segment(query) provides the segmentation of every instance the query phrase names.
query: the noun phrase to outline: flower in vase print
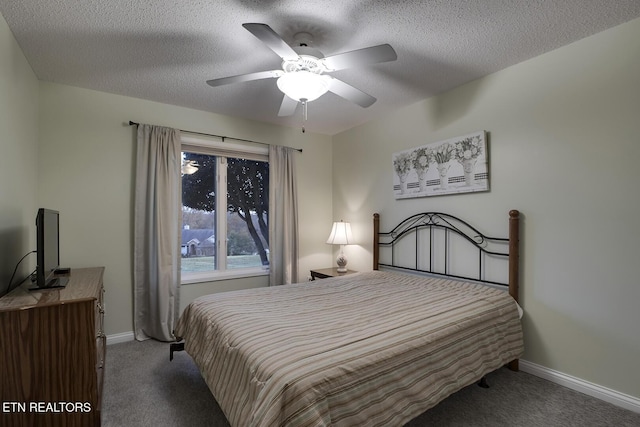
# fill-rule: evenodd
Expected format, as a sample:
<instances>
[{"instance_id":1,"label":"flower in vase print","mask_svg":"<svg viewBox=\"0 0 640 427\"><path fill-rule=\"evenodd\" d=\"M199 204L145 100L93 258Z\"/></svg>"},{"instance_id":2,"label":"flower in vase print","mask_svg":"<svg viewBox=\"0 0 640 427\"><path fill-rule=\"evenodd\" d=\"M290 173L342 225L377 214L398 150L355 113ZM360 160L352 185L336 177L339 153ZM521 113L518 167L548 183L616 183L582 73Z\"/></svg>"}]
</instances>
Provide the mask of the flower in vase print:
<instances>
[{"instance_id":1,"label":"flower in vase print","mask_svg":"<svg viewBox=\"0 0 640 427\"><path fill-rule=\"evenodd\" d=\"M412 157L410 153L398 153L393 160L394 169L398 176L406 176L409 172L411 168L412 164Z\"/></svg>"},{"instance_id":2,"label":"flower in vase print","mask_svg":"<svg viewBox=\"0 0 640 427\"><path fill-rule=\"evenodd\" d=\"M412 164L414 169L420 173L420 171L424 172L429 168L429 164L432 160L431 159L432 155L431 150L425 147L421 147L413 151L412 156Z\"/></svg>"},{"instance_id":3,"label":"flower in vase print","mask_svg":"<svg viewBox=\"0 0 640 427\"><path fill-rule=\"evenodd\" d=\"M404 153L399 153L394 157L393 162L394 169L399 178L400 182L400 190L403 194L405 189L405 184L406 178L412 166L412 154L406 152Z\"/></svg>"},{"instance_id":4,"label":"flower in vase print","mask_svg":"<svg viewBox=\"0 0 640 427\"><path fill-rule=\"evenodd\" d=\"M436 163L440 178L440 183L439 190L446 190L448 187L448 177L447 177L450 165L450 161L455 153L455 147L449 143L445 143L440 145L433 150L433 159Z\"/></svg>"},{"instance_id":5,"label":"flower in vase print","mask_svg":"<svg viewBox=\"0 0 640 427\"><path fill-rule=\"evenodd\" d=\"M474 171L477 158L482 154L482 141L480 136L474 136L465 138L455 144L456 151L455 152L455 156L458 161L463 167L465 186L470 186L474 185L474 177L475 179Z\"/></svg>"},{"instance_id":6,"label":"flower in vase print","mask_svg":"<svg viewBox=\"0 0 640 427\"><path fill-rule=\"evenodd\" d=\"M419 183L419 191L421 192L425 191L427 187L426 182L426 175L429 165L432 161L432 155L431 150L425 147L421 147L413 151L412 156L412 165L415 170L418 177Z\"/></svg>"},{"instance_id":7,"label":"flower in vase print","mask_svg":"<svg viewBox=\"0 0 640 427\"><path fill-rule=\"evenodd\" d=\"M436 149L433 150L433 159L436 163L440 164L444 164L450 161L453 157L455 153L455 147L448 143L439 145Z\"/></svg>"},{"instance_id":8,"label":"flower in vase print","mask_svg":"<svg viewBox=\"0 0 640 427\"><path fill-rule=\"evenodd\" d=\"M482 139L478 136L474 136L463 139L455 144L455 156L457 160L461 163L465 160L475 159L482 154Z\"/></svg>"}]
</instances>

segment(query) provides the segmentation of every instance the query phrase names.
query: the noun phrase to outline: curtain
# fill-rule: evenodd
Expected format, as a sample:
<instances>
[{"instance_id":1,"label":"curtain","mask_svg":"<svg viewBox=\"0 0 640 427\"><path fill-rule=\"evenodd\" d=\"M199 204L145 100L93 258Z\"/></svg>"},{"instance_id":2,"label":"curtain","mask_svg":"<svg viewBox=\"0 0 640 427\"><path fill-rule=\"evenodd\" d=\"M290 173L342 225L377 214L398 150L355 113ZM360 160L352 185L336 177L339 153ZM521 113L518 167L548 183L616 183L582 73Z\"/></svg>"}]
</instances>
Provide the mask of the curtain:
<instances>
[{"instance_id":1,"label":"curtain","mask_svg":"<svg viewBox=\"0 0 640 427\"><path fill-rule=\"evenodd\" d=\"M179 130L169 128L139 124L137 134L137 148L134 217L134 326L135 338L139 341L152 338L162 341L174 341L173 329L177 320L179 307L180 259L181 174L181 139Z\"/></svg>"},{"instance_id":2,"label":"curtain","mask_svg":"<svg viewBox=\"0 0 640 427\"><path fill-rule=\"evenodd\" d=\"M288 147L269 145L269 214L270 286L286 284L297 282L298 278L298 218L295 161L296 151Z\"/></svg>"}]
</instances>

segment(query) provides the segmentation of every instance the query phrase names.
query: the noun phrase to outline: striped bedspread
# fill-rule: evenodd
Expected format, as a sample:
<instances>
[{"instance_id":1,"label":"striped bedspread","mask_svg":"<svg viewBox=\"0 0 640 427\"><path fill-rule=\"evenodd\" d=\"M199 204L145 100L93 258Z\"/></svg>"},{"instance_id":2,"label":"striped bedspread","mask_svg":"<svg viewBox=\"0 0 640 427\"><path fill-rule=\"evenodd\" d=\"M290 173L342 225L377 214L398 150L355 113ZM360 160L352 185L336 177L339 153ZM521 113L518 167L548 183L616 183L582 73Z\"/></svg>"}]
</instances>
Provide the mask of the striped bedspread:
<instances>
[{"instance_id":1,"label":"striped bedspread","mask_svg":"<svg viewBox=\"0 0 640 427\"><path fill-rule=\"evenodd\" d=\"M522 332L516 304L506 292L476 284L390 272L374 271L306 283L221 293L198 298L186 308L177 324L176 335L185 339L185 348L195 361L211 391L232 426L242 427L259 426L401 426L456 391L478 380L484 375L521 356L523 352Z\"/></svg>"}]
</instances>

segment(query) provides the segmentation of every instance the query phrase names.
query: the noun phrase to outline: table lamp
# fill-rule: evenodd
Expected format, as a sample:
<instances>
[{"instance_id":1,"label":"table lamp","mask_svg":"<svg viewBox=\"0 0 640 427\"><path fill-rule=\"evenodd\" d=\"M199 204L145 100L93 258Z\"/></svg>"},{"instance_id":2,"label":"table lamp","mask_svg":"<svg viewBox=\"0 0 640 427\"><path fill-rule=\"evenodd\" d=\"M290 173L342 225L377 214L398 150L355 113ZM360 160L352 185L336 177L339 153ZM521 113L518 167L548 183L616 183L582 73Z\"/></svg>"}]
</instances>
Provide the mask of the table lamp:
<instances>
[{"instance_id":1,"label":"table lamp","mask_svg":"<svg viewBox=\"0 0 640 427\"><path fill-rule=\"evenodd\" d=\"M326 243L331 244L340 245L340 252L336 260L338 267L337 272L346 272L347 259L343 252L344 245L354 243L350 223L341 221L339 222L334 222L330 235Z\"/></svg>"}]
</instances>

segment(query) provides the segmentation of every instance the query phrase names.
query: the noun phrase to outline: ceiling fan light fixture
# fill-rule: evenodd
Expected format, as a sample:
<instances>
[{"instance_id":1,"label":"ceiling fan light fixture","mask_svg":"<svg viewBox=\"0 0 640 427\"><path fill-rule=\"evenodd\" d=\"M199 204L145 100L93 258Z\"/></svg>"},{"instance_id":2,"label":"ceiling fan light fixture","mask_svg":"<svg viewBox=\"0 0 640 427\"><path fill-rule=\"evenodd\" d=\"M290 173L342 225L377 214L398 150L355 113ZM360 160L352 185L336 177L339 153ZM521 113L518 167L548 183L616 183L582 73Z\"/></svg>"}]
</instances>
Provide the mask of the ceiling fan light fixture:
<instances>
[{"instance_id":1,"label":"ceiling fan light fixture","mask_svg":"<svg viewBox=\"0 0 640 427\"><path fill-rule=\"evenodd\" d=\"M189 175L193 174L198 171L198 167L199 165L193 160L183 160L181 170L182 175Z\"/></svg>"},{"instance_id":2,"label":"ceiling fan light fixture","mask_svg":"<svg viewBox=\"0 0 640 427\"><path fill-rule=\"evenodd\" d=\"M280 90L290 98L299 102L304 99L306 102L313 101L328 91L329 87L329 81L325 76L307 71L302 70L300 71L286 73L277 79L277 85Z\"/></svg>"}]
</instances>

